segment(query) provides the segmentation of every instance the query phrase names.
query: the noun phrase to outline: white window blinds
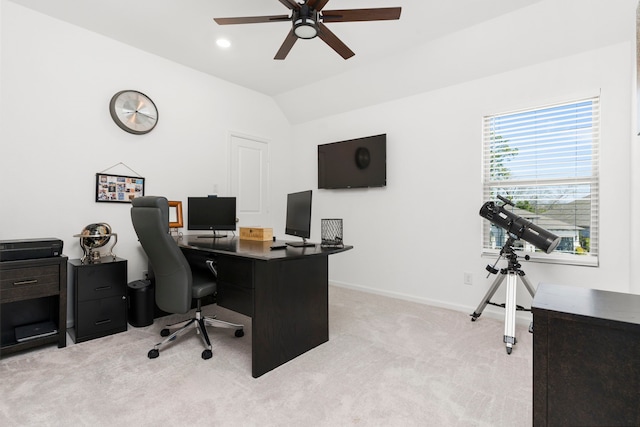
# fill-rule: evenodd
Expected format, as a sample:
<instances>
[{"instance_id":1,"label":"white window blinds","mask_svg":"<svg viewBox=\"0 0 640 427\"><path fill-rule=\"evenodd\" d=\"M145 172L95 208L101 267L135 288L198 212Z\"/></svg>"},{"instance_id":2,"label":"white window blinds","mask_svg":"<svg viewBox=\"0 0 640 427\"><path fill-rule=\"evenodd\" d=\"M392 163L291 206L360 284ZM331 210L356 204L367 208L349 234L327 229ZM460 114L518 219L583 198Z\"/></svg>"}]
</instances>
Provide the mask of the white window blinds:
<instances>
[{"instance_id":1,"label":"white window blinds","mask_svg":"<svg viewBox=\"0 0 640 427\"><path fill-rule=\"evenodd\" d=\"M600 123L599 98L595 98L485 117L483 127L483 201L497 201L498 194L509 199L516 205L504 207L562 238L556 250L549 255L543 254L532 245L518 240L517 245L540 261L565 262L574 264L597 265L598 243L598 156ZM483 220L482 237L483 252L496 253L507 240L506 230Z\"/></svg>"}]
</instances>

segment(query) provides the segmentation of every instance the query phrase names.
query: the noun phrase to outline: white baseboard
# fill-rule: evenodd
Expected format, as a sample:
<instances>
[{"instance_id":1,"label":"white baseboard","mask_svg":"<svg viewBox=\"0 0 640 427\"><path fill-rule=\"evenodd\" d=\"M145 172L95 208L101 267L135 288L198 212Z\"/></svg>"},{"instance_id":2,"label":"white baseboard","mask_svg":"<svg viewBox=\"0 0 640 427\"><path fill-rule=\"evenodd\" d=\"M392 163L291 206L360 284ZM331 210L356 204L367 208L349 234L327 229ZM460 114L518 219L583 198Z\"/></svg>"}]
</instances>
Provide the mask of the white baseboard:
<instances>
[{"instance_id":1,"label":"white baseboard","mask_svg":"<svg viewBox=\"0 0 640 427\"><path fill-rule=\"evenodd\" d=\"M453 304L449 302L418 297L411 295L397 292L385 291L337 281L330 281L329 284L333 286L389 297L452 310L461 312L469 315L474 312L477 306L472 307L460 304ZM504 310L500 308L488 305L483 312L482 316L498 320L505 320ZM516 311L516 323L522 325L529 325L532 320L532 316L530 312Z\"/></svg>"}]
</instances>

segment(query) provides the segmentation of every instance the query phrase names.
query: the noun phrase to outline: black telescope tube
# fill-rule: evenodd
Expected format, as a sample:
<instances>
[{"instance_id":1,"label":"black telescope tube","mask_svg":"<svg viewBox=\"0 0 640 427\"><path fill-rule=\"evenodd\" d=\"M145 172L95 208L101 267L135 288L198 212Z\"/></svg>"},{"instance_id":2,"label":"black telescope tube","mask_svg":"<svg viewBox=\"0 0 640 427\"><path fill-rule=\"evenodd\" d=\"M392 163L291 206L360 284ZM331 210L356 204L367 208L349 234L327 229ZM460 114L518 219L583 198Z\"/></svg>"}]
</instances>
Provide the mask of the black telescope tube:
<instances>
[{"instance_id":1,"label":"black telescope tube","mask_svg":"<svg viewBox=\"0 0 640 427\"><path fill-rule=\"evenodd\" d=\"M526 241L548 254L552 252L558 245L561 239L556 235L521 217L505 209L504 206L499 206L492 202L486 202L481 208L479 213L482 217L503 228L508 232L518 238Z\"/></svg>"}]
</instances>

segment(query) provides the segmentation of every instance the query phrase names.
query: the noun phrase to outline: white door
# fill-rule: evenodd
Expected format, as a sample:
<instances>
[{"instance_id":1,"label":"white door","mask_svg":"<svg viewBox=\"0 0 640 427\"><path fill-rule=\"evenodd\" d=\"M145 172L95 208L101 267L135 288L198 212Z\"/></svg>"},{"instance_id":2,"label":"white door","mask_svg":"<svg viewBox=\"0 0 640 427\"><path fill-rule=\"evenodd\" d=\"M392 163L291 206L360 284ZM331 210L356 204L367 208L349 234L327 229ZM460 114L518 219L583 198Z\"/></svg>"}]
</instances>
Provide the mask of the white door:
<instances>
[{"instance_id":1,"label":"white door","mask_svg":"<svg viewBox=\"0 0 640 427\"><path fill-rule=\"evenodd\" d=\"M230 193L237 198L237 215L239 220L238 227L257 226L270 227L268 219L268 178L269 174L268 143L255 138L237 134L230 134Z\"/></svg>"}]
</instances>

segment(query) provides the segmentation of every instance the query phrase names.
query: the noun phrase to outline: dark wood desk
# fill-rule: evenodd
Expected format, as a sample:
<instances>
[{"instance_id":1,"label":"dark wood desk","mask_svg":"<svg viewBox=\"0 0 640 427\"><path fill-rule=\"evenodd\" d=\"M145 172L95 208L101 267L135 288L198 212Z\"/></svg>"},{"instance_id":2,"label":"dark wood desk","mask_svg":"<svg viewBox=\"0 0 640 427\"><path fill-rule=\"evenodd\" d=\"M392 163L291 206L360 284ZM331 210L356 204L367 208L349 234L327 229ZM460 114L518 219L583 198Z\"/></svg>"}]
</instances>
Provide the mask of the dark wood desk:
<instances>
[{"instance_id":1,"label":"dark wood desk","mask_svg":"<svg viewBox=\"0 0 640 427\"><path fill-rule=\"evenodd\" d=\"M540 284L532 304L534 320L533 357L533 426L573 425L586 426L640 426L640 299L640 295L627 294L549 284Z\"/></svg>"},{"instance_id":2,"label":"dark wood desk","mask_svg":"<svg viewBox=\"0 0 640 427\"><path fill-rule=\"evenodd\" d=\"M309 350L328 341L328 255L352 249L352 245L341 248L322 248L318 245L312 247L271 250L272 242L261 242L242 240L238 238L202 238L186 235L176 240L193 268L205 268L204 259L215 257L218 273L218 286L217 301L218 305L252 317L252 376L258 377Z\"/></svg>"}]
</instances>

